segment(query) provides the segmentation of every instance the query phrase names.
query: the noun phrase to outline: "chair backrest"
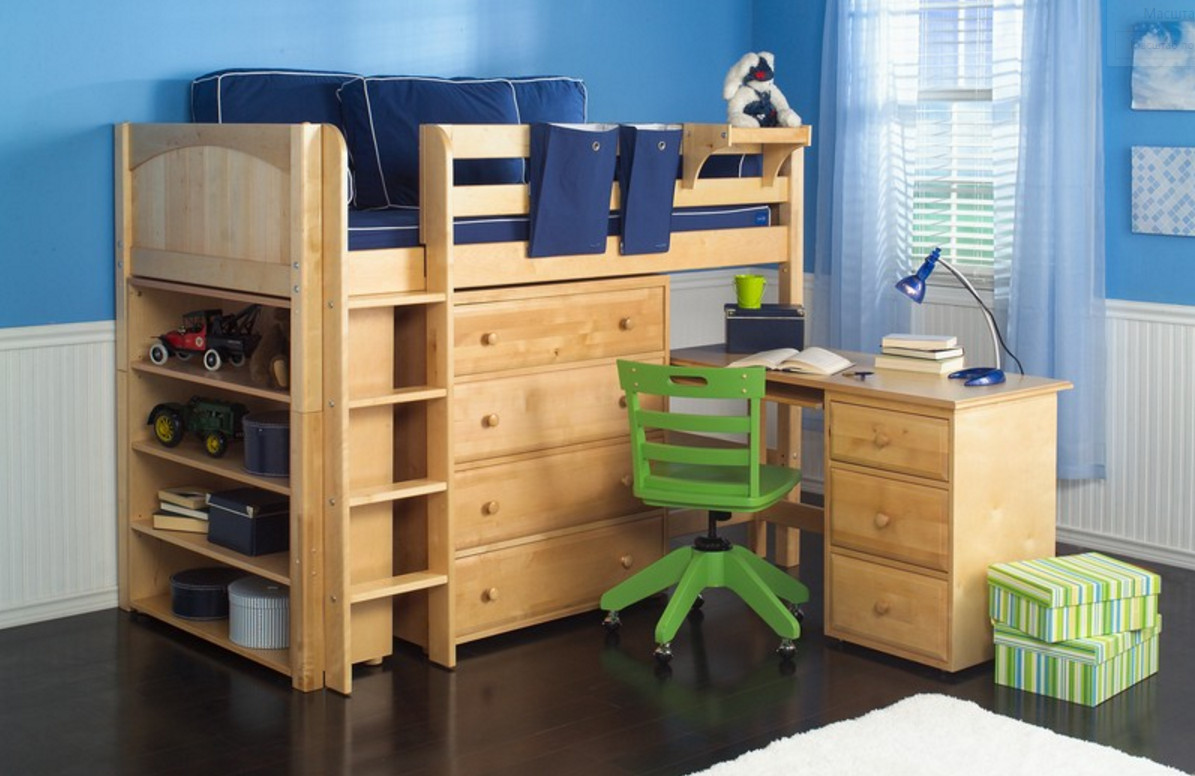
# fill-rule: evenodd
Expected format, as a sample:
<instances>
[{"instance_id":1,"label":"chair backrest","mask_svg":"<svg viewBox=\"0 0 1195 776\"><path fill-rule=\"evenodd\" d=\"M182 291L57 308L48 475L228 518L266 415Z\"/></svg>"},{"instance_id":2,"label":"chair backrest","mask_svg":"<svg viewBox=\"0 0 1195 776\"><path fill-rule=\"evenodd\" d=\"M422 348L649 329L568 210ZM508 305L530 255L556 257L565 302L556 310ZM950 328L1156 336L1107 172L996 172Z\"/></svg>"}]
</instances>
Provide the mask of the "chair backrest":
<instances>
[{"instance_id":1,"label":"chair backrest","mask_svg":"<svg viewBox=\"0 0 1195 776\"><path fill-rule=\"evenodd\" d=\"M630 427L635 495L650 504L669 506L696 505L732 510L759 497L762 437L760 404L765 391L765 371L762 367L730 368L667 366L619 360L618 365L621 389L625 390ZM744 400L745 412L730 415L644 409L641 395L689 399ZM729 434L745 436L745 443L731 447L684 444L685 440L669 441L663 435L675 432L694 434Z\"/></svg>"}]
</instances>

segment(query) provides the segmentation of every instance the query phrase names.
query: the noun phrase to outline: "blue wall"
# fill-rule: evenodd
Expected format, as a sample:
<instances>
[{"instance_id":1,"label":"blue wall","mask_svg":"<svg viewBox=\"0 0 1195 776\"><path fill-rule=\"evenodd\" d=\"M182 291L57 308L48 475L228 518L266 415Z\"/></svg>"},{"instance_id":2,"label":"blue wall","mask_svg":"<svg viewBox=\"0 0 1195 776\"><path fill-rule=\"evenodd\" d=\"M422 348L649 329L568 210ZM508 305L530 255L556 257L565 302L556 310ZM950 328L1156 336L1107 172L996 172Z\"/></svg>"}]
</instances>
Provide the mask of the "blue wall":
<instances>
[{"instance_id":1,"label":"blue wall","mask_svg":"<svg viewBox=\"0 0 1195 776\"><path fill-rule=\"evenodd\" d=\"M1107 257L1107 293L1110 298L1195 306L1195 238L1137 234L1131 232L1131 146L1195 146L1195 111L1135 111L1131 109L1131 33L1135 23L1149 20L1149 14L1179 19L1193 19L1195 8L1191 3L1162 0L1145 4L1130 0L1102 0L1104 13L1104 91L1106 166Z\"/></svg>"},{"instance_id":2,"label":"blue wall","mask_svg":"<svg viewBox=\"0 0 1195 776\"><path fill-rule=\"evenodd\" d=\"M601 121L724 121L721 87L726 70L751 45L752 5L744 0L387 0L211 0L189 3L114 0L100 4L73 0L10 1L0 5L0 70L3 74L4 121L0 123L0 256L6 276L0 288L0 327L110 320L114 317L112 124L120 121L169 122L188 120L188 83L194 76L228 66L254 66L334 68L370 74L505 75L554 73L583 77L589 86L591 119Z\"/></svg>"}]
</instances>

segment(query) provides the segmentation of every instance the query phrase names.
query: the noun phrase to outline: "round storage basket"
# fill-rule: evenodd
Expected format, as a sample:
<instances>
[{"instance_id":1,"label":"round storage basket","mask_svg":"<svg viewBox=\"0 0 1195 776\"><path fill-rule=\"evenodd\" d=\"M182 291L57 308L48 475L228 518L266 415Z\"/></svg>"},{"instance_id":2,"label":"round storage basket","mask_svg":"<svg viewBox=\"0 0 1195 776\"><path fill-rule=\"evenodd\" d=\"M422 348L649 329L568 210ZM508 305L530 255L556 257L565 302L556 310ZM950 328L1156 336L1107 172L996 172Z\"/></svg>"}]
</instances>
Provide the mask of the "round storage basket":
<instances>
[{"instance_id":1,"label":"round storage basket","mask_svg":"<svg viewBox=\"0 0 1195 776\"><path fill-rule=\"evenodd\" d=\"M212 567L184 570L170 576L172 613L182 619L199 620L217 620L229 617L229 585L235 580L244 576L244 572L225 567Z\"/></svg>"},{"instance_id":2,"label":"round storage basket","mask_svg":"<svg viewBox=\"0 0 1195 776\"><path fill-rule=\"evenodd\" d=\"M284 477L289 475L289 413L285 411L273 411L246 415L242 420L244 441L245 469L250 473L258 475Z\"/></svg>"},{"instance_id":3,"label":"round storage basket","mask_svg":"<svg viewBox=\"0 0 1195 776\"><path fill-rule=\"evenodd\" d=\"M261 649L283 649L289 646L289 592L286 586L260 577L247 576L233 582L228 589L230 612L230 640L239 646Z\"/></svg>"}]
</instances>

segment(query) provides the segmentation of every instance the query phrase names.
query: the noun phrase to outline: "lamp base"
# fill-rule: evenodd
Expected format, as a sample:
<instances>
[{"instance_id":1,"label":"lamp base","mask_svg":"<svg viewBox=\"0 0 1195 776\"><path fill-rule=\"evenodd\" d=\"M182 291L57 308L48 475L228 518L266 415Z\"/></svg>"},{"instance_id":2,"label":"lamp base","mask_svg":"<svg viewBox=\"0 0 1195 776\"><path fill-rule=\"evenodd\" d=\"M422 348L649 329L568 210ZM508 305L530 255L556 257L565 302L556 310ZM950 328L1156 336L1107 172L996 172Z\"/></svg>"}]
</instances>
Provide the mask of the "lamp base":
<instances>
[{"instance_id":1,"label":"lamp base","mask_svg":"<svg viewBox=\"0 0 1195 776\"><path fill-rule=\"evenodd\" d=\"M1003 370L991 367L972 367L950 373L948 377L952 379L964 379L964 385L969 387L992 385L1004 383L1006 378Z\"/></svg>"}]
</instances>

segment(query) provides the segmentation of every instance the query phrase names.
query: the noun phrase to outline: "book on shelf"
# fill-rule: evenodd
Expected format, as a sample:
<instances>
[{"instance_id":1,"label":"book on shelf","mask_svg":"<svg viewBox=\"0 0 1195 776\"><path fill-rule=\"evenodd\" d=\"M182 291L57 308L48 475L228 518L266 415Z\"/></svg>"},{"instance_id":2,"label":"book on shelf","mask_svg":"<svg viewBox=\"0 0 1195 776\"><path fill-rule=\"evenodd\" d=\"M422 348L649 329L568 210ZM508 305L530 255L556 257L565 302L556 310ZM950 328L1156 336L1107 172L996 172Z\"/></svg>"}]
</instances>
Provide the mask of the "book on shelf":
<instances>
[{"instance_id":1,"label":"book on shelf","mask_svg":"<svg viewBox=\"0 0 1195 776\"><path fill-rule=\"evenodd\" d=\"M180 515L204 520L208 520L208 511L206 507L202 509L195 509L163 501L161 501L160 506L160 512L176 515Z\"/></svg>"},{"instance_id":2,"label":"book on shelf","mask_svg":"<svg viewBox=\"0 0 1195 776\"><path fill-rule=\"evenodd\" d=\"M949 348L938 350L923 350L911 348L895 347L886 346L882 348L882 354L929 360L943 360L964 356L964 349L960 347Z\"/></svg>"},{"instance_id":3,"label":"book on shelf","mask_svg":"<svg viewBox=\"0 0 1195 776\"><path fill-rule=\"evenodd\" d=\"M178 486L160 489L157 494L161 502L173 504L192 509L206 508L208 490L195 486Z\"/></svg>"},{"instance_id":4,"label":"book on shelf","mask_svg":"<svg viewBox=\"0 0 1195 776\"><path fill-rule=\"evenodd\" d=\"M208 521L204 519L160 512L154 514L152 524L155 529L207 534L208 530Z\"/></svg>"},{"instance_id":5,"label":"book on shelf","mask_svg":"<svg viewBox=\"0 0 1195 776\"><path fill-rule=\"evenodd\" d=\"M834 352L818 347L810 347L803 350L784 348L762 351L736 360L728 364L727 367L763 366L767 369L819 375L831 375L842 371L853 365L851 361Z\"/></svg>"},{"instance_id":6,"label":"book on shelf","mask_svg":"<svg viewBox=\"0 0 1195 776\"><path fill-rule=\"evenodd\" d=\"M961 356L938 361L939 360L880 354L875 357L875 368L881 370L885 369L944 375L964 368L965 359Z\"/></svg>"},{"instance_id":7,"label":"book on shelf","mask_svg":"<svg viewBox=\"0 0 1195 776\"><path fill-rule=\"evenodd\" d=\"M952 335L919 334L905 333L894 333L882 337L881 348L896 347L919 350L940 350L958 347L957 337Z\"/></svg>"}]
</instances>

